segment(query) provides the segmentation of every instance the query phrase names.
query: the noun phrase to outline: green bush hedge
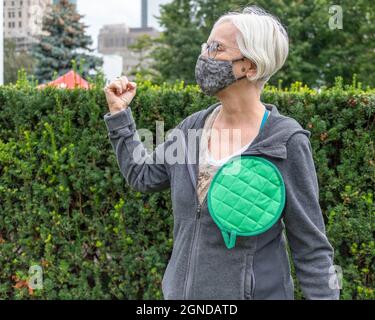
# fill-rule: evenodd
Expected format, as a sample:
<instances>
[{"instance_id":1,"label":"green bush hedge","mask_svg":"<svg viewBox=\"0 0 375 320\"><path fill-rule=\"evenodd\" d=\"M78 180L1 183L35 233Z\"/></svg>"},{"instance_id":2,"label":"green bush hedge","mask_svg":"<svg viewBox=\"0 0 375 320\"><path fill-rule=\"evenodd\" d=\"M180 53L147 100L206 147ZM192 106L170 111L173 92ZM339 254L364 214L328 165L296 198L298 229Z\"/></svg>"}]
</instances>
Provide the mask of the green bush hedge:
<instances>
[{"instance_id":1,"label":"green bush hedge","mask_svg":"<svg viewBox=\"0 0 375 320\"><path fill-rule=\"evenodd\" d=\"M76 89L69 91L49 88L37 91L32 85L20 80L17 84L0 88L0 299L162 299L161 284L162 276L172 249L172 232L173 218L169 191L150 194L144 194L130 190L120 173L107 134L103 117L107 109L101 81L90 91ZM335 263L343 268L343 299L375 299L374 288L375 226L373 197L374 185L374 125L375 91L359 89L356 84L344 88L338 80L337 86L317 93L297 83L287 90L267 88L263 95L263 101L276 104L282 113L292 116L313 134L311 138L320 186L320 199L329 238L335 249ZM147 128L155 131L155 120L165 120L165 130L172 128L182 119L194 112L207 107L216 100L202 94L196 86L186 86L182 84L155 86L148 82L141 82L132 107L138 128ZM27 281L31 265L40 265L43 269L44 289L31 291L21 281ZM301 290L296 286L297 298Z\"/></svg>"}]
</instances>

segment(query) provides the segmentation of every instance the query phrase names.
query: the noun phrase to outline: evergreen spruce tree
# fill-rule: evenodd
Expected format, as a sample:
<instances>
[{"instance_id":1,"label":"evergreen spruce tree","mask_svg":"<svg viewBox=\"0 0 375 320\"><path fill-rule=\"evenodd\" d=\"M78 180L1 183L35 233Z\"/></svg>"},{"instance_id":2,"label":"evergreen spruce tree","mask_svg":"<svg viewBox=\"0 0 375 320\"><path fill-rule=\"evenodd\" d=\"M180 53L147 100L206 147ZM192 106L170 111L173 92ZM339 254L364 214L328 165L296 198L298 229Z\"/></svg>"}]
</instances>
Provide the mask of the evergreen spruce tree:
<instances>
[{"instance_id":1,"label":"evergreen spruce tree","mask_svg":"<svg viewBox=\"0 0 375 320\"><path fill-rule=\"evenodd\" d=\"M61 0L59 4L53 5L49 11L43 19L43 31L47 34L41 37L40 42L34 45L31 52L37 61L34 74L39 83L52 80L55 72L60 76L72 69L75 60L77 68L81 71L83 77L87 77L92 71L97 71L102 66L103 62L101 58L91 54L94 50L90 48L92 41L91 37L85 33L87 27L81 20L83 16L78 13L75 6L66 0Z\"/></svg>"}]
</instances>

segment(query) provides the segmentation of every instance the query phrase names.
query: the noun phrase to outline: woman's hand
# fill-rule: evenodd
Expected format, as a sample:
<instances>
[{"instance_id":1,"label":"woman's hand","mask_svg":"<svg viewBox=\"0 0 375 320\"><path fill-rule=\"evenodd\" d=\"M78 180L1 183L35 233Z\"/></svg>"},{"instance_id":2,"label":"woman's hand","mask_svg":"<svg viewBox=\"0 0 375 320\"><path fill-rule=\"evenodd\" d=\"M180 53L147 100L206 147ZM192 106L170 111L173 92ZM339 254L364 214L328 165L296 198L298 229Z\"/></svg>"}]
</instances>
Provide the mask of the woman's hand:
<instances>
[{"instance_id":1,"label":"woman's hand","mask_svg":"<svg viewBox=\"0 0 375 320\"><path fill-rule=\"evenodd\" d=\"M133 99L136 94L136 90L137 86L135 82L130 82L125 75L118 78L105 87L104 90L109 109L111 114L119 112L127 108Z\"/></svg>"}]
</instances>

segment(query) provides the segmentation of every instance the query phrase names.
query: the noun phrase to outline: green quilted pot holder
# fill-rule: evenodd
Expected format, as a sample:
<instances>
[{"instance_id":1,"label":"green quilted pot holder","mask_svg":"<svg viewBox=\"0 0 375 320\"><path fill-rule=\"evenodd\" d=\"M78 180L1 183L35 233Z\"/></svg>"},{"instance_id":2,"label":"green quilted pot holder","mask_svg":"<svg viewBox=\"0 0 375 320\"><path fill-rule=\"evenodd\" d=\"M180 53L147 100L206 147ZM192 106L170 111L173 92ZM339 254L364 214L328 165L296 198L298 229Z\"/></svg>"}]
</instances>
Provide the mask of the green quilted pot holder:
<instances>
[{"instance_id":1,"label":"green quilted pot holder","mask_svg":"<svg viewBox=\"0 0 375 320\"><path fill-rule=\"evenodd\" d=\"M253 236L265 232L275 224L281 216L285 203L285 185L281 174L277 168L272 162L260 157L243 155L239 155L232 158L221 167L216 173L210 185L208 192L208 209L210 214L222 233L226 245L228 249L234 248L237 236Z\"/></svg>"}]
</instances>

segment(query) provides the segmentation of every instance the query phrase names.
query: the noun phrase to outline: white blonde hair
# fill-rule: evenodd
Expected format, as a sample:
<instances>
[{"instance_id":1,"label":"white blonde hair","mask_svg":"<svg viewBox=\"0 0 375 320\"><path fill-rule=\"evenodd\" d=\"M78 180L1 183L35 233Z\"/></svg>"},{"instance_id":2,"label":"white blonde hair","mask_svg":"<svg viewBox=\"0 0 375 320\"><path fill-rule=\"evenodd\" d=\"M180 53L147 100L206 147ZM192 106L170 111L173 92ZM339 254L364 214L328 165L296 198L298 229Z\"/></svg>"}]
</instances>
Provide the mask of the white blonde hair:
<instances>
[{"instance_id":1,"label":"white blonde hair","mask_svg":"<svg viewBox=\"0 0 375 320\"><path fill-rule=\"evenodd\" d=\"M252 61L256 66L256 74L248 79L253 82L260 83L262 87L284 64L288 55L289 47L289 41L287 33L280 21L274 16L266 12L262 9L256 6L245 7L242 12L229 12L222 16L215 22L214 27L221 23L229 21L237 28L239 32L236 38L239 49L243 55Z\"/></svg>"}]
</instances>

